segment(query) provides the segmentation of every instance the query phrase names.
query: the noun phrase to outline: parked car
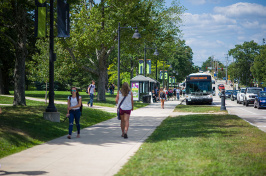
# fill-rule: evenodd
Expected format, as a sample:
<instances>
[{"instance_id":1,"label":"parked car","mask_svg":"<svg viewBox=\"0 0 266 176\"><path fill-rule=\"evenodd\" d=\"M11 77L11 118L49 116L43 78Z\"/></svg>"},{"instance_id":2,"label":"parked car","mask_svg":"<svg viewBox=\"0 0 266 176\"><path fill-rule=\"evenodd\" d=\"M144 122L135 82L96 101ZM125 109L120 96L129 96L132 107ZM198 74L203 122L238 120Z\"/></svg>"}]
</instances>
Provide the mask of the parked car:
<instances>
[{"instance_id":1,"label":"parked car","mask_svg":"<svg viewBox=\"0 0 266 176\"><path fill-rule=\"evenodd\" d=\"M226 90L225 93L225 98L230 98L233 91L234 90Z\"/></svg>"},{"instance_id":2,"label":"parked car","mask_svg":"<svg viewBox=\"0 0 266 176\"><path fill-rule=\"evenodd\" d=\"M231 95L231 101L235 101L233 100L237 99L237 92L238 94L239 90L233 90L232 94Z\"/></svg>"},{"instance_id":3,"label":"parked car","mask_svg":"<svg viewBox=\"0 0 266 176\"><path fill-rule=\"evenodd\" d=\"M262 108L266 108L266 91L260 91L256 97L255 98L254 104L254 108L258 108L258 109Z\"/></svg>"},{"instance_id":4,"label":"parked car","mask_svg":"<svg viewBox=\"0 0 266 176\"><path fill-rule=\"evenodd\" d=\"M254 87L247 87L245 90L244 98L243 101L243 105L249 106L247 105L252 104L254 104L255 98L261 90L262 92L263 90L262 88Z\"/></svg>"},{"instance_id":5,"label":"parked car","mask_svg":"<svg viewBox=\"0 0 266 176\"><path fill-rule=\"evenodd\" d=\"M241 104L243 101L243 99L245 91L246 88L241 88L237 94L237 104Z\"/></svg>"}]
</instances>

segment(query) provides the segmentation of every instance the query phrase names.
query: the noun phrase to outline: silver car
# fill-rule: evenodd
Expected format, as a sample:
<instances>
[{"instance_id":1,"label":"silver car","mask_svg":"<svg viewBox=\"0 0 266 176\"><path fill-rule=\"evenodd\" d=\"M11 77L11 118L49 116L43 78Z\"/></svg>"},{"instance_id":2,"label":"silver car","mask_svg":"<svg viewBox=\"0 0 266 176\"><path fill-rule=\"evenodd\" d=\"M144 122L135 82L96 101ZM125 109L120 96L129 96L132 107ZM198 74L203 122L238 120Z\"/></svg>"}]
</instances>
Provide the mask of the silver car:
<instances>
[{"instance_id":1,"label":"silver car","mask_svg":"<svg viewBox=\"0 0 266 176\"><path fill-rule=\"evenodd\" d=\"M237 94L237 104L242 104L244 99L245 91L246 88L241 88Z\"/></svg>"}]
</instances>

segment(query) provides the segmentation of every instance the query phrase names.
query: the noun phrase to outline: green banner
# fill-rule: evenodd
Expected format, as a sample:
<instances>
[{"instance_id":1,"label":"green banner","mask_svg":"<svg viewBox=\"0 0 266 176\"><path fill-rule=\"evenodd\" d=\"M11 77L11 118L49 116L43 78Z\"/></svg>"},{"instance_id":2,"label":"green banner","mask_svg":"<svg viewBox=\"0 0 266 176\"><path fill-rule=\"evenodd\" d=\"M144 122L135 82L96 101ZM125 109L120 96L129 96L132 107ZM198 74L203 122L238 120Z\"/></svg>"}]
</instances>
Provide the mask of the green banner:
<instances>
[{"instance_id":1,"label":"green banner","mask_svg":"<svg viewBox=\"0 0 266 176\"><path fill-rule=\"evenodd\" d=\"M144 62L141 58L139 61L139 74L143 74L143 70Z\"/></svg>"}]
</instances>

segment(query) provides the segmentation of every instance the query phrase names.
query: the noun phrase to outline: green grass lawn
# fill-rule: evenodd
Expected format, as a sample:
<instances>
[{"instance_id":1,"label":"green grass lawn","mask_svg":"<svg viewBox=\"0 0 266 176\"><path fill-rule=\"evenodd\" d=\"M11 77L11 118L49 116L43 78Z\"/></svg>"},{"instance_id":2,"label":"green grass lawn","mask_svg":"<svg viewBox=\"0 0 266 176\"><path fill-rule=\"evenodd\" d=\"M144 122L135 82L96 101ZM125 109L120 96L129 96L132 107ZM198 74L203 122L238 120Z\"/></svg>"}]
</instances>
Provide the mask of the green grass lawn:
<instances>
[{"instance_id":1,"label":"green grass lawn","mask_svg":"<svg viewBox=\"0 0 266 176\"><path fill-rule=\"evenodd\" d=\"M145 142L131 159L122 168L117 175L140 175L160 175L171 176L176 175L181 176L202 175L211 176L215 175L240 176L261 176L266 175L266 133L261 131L238 117L231 115L216 115L210 114L209 115L191 115L168 118L163 122Z\"/></svg>"},{"instance_id":2,"label":"green grass lawn","mask_svg":"<svg viewBox=\"0 0 266 176\"><path fill-rule=\"evenodd\" d=\"M39 102L27 100L27 106L9 107L2 107L2 114L0 114L0 158L7 156L11 154L15 153L56 138L68 134L68 120L62 122L65 117L66 113L66 105L55 105L59 113L60 111L60 115L61 123L57 123L48 121L43 119L43 113L47 107L44 102ZM82 128L84 128L101 122L112 118L117 115L114 113L110 113L102 111L95 109L87 108L83 108L83 114L80 123ZM13 102L13 98L5 97L0 96L0 102ZM76 129L74 126L74 132Z\"/></svg>"},{"instance_id":3,"label":"green grass lawn","mask_svg":"<svg viewBox=\"0 0 266 176\"><path fill-rule=\"evenodd\" d=\"M174 112L185 112L202 113L216 113L218 112L227 113L227 111L220 111L220 107L218 106L201 105L178 105L174 110Z\"/></svg>"},{"instance_id":4,"label":"green grass lawn","mask_svg":"<svg viewBox=\"0 0 266 176\"><path fill-rule=\"evenodd\" d=\"M0 104L13 104L13 98L8 97L0 96Z\"/></svg>"},{"instance_id":5,"label":"green grass lawn","mask_svg":"<svg viewBox=\"0 0 266 176\"><path fill-rule=\"evenodd\" d=\"M94 97L94 102L93 104L95 105L109 107L115 107L116 105L115 99L116 95L110 95L110 93L106 93L106 100L105 102L101 102L96 99L96 97ZM67 101L67 98L70 94L71 96L70 91L55 91L55 100L58 101ZM25 94L26 96L31 97L45 99L45 91L26 91ZM84 92L80 92L80 94L82 97L82 102L85 106L89 100L89 95ZM149 104L145 103L139 102L134 102L134 109L136 109L147 106ZM13 95L14 92L12 91L9 92ZM1 98L0 100L0 105L1 103ZM13 105L13 100L12 103Z\"/></svg>"}]
</instances>

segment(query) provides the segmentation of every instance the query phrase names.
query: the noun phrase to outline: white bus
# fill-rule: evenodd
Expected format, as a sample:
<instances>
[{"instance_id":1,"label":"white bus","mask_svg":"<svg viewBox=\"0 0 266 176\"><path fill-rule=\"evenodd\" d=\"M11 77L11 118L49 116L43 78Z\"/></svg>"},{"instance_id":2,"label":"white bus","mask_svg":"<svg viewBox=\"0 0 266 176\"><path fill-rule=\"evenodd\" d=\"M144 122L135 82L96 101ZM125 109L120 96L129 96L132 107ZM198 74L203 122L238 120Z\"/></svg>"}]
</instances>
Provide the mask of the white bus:
<instances>
[{"instance_id":1,"label":"white bus","mask_svg":"<svg viewBox=\"0 0 266 176\"><path fill-rule=\"evenodd\" d=\"M201 104L205 103L210 104L212 104L213 101L213 97L212 92L213 92L212 87L212 82L211 75L210 75L203 73L193 73L186 77L186 104L189 105L194 103Z\"/></svg>"}]
</instances>

